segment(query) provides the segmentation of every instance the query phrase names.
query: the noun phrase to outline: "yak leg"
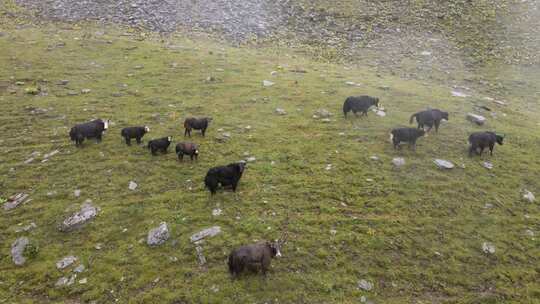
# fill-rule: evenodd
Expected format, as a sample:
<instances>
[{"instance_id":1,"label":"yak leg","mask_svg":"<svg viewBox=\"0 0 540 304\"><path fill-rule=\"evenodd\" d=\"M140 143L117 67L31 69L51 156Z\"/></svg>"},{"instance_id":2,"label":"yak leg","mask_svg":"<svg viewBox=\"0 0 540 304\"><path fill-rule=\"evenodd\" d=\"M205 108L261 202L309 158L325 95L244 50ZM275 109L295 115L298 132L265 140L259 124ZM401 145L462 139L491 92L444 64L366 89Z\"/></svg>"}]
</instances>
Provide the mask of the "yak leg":
<instances>
[{"instance_id":1,"label":"yak leg","mask_svg":"<svg viewBox=\"0 0 540 304\"><path fill-rule=\"evenodd\" d=\"M131 144L131 139L130 138L126 136L125 139L127 145L130 146Z\"/></svg>"},{"instance_id":2,"label":"yak leg","mask_svg":"<svg viewBox=\"0 0 540 304\"><path fill-rule=\"evenodd\" d=\"M493 155L494 143L493 143L489 145L490 155Z\"/></svg>"}]
</instances>

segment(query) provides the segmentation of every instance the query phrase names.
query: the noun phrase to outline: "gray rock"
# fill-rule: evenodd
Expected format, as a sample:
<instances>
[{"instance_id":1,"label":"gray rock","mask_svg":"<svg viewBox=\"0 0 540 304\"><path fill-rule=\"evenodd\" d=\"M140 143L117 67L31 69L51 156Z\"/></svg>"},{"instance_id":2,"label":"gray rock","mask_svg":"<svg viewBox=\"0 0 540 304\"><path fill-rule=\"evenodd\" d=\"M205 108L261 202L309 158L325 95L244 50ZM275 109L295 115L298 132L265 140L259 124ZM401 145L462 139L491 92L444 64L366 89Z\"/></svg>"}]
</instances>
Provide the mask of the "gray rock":
<instances>
[{"instance_id":1,"label":"gray rock","mask_svg":"<svg viewBox=\"0 0 540 304\"><path fill-rule=\"evenodd\" d=\"M138 184L133 181L130 181L128 187L131 190L135 190L138 186Z\"/></svg>"},{"instance_id":2,"label":"gray rock","mask_svg":"<svg viewBox=\"0 0 540 304\"><path fill-rule=\"evenodd\" d=\"M399 157L392 159L392 163L397 167L400 167L404 165L405 165L405 159L400 157Z\"/></svg>"},{"instance_id":3,"label":"gray rock","mask_svg":"<svg viewBox=\"0 0 540 304\"><path fill-rule=\"evenodd\" d=\"M332 116L332 113L325 109L318 109L314 114L315 117L318 118L328 118Z\"/></svg>"},{"instance_id":4,"label":"gray rock","mask_svg":"<svg viewBox=\"0 0 540 304\"><path fill-rule=\"evenodd\" d=\"M470 96L469 95L465 93L458 91L455 90L451 91L452 96L457 97L465 98Z\"/></svg>"},{"instance_id":5,"label":"gray rock","mask_svg":"<svg viewBox=\"0 0 540 304\"><path fill-rule=\"evenodd\" d=\"M276 114L281 115L286 115L287 113L284 109L280 108L276 108L275 111Z\"/></svg>"},{"instance_id":6,"label":"gray rock","mask_svg":"<svg viewBox=\"0 0 540 304\"><path fill-rule=\"evenodd\" d=\"M84 279L79 280L79 284L86 284L88 282L87 278L82 278Z\"/></svg>"},{"instance_id":7,"label":"gray rock","mask_svg":"<svg viewBox=\"0 0 540 304\"><path fill-rule=\"evenodd\" d=\"M439 159L435 159L434 162L440 169L452 169L456 166L451 162L446 160Z\"/></svg>"},{"instance_id":8,"label":"gray rock","mask_svg":"<svg viewBox=\"0 0 540 304\"><path fill-rule=\"evenodd\" d=\"M74 274L73 275L69 277L69 279L66 277L62 277L59 279L58 280L55 285L57 287L64 287L69 286L73 284L74 284L75 280L77 276L78 275Z\"/></svg>"},{"instance_id":9,"label":"gray rock","mask_svg":"<svg viewBox=\"0 0 540 304\"><path fill-rule=\"evenodd\" d=\"M92 91L89 89L85 89L87 88L83 89L82 88L81 93L86 94L90 93Z\"/></svg>"},{"instance_id":10,"label":"gray rock","mask_svg":"<svg viewBox=\"0 0 540 304\"><path fill-rule=\"evenodd\" d=\"M373 283L370 282L364 279L363 279L358 282L358 288L367 291L369 291L373 289Z\"/></svg>"},{"instance_id":11,"label":"gray rock","mask_svg":"<svg viewBox=\"0 0 540 304\"><path fill-rule=\"evenodd\" d=\"M255 162L256 160L256 158L252 156L245 159L247 160L245 161L250 162Z\"/></svg>"},{"instance_id":12,"label":"gray rock","mask_svg":"<svg viewBox=\"0 0 540 304\"><path fill-rule=\"evenodd\" d=\"M482 245L482 249L484 253L489 254L494 254L496 249L495 250L495 246L491 243L487 242L484 242Z\"/></svg>"},{"instance_id":13,"label":"gray rock","mask_svg":"<svg viewBox=\"0 0 540 304\"><path fill-rule=\"evenodd\" d=\"M203 253L203 250L201 246L197 245L196 248L196 253L198 258L199 264L200 266L204 266L206 263L206 259Z\"/></svg>"},{"instance_id":14,"label":"gray rock","mask_svg":"<svg viewBox=\"0 0 540 304\"><path fill-rule=\"evenodd\" d=\"M65 257L56 263L56 265L57 269L61 270L67 268L78 260L78 258L74 256L67 256Z\"/></svg>"},{"instance_id":15,"label":"gray rock","mask_svg":"<svg viewBox=\"0 0 540 304\"><path fill-rule=\"evenodd\" d=\"M271 81L265 80L263 82L263 86L266 87L270 87L274 85L275 83Z\"/></svg>"},{"instance_id":16,"label":"gray rock","mask_svg":"<svg viewBox=\"0 0 540 304\"><path fill-rule=\"evenodd\" d=\"M384 117L386 116L386 112L381 110L375 110L375 114L380 117Z\"/></svg>"},{"instance_id":17,"label":"gray rock","mask_svg":"<svg viewBox=\"0 0 540 304\"><path fill-rule=\"evenodd\" d=\"M493 169L493 164L489 162L485 161L484 163L483 161L483 167L485 167L485 168L490 170Z\"/></svg>"},{"instance_id":18,"label":"gray rock","mask_svg":"<svg viewBox=\"0 0 540 304\"><path fill-rule=\"evenodd\" d=\"M76 198L80 197L81 194L81 190L77 189L75 190L74 191L74 195Z\"/></svg>"},{"instance_id":19,"label":"gray rock","mask_svg":"<svg viewBox=\"0 0 540 304\"><path fill-rule=\"evenodd\" d=\"M370 159L374 161L378 161L381 159L377 156L371 156Z\"/></svg>"},{"instance_id":20,"label":"gray rock","mask_svg":"<svg viewBox=\"0 0 540 304\"><path fill-rule=\"evenodd\" d=\"M147 240L147 244L150 246L155 246L160 245L166 242L170 236L170 234L166 223L165 222L161 222L159 226L159 227L152 229L148 232Z\"/></svg>"},{"instance_id":21,"label":"gray rock","mask_svg":"<svg viewBox=\"0 0 540 304\"><path fill-rule=\"evenodd\" d=\"M203 239L207 237L211 237L216 235L220 233L221 232L221 228L218 226L213 226L213 227L205 229L195 234L190 237L191 242L196 242Z\"/></svg>"},{"instance_id":22,"label":"gray rock","mask_svg":"<svg viewBox=\"0 0 540 304\"><path fill-rule=\"evenodd\" d=\"M71 231L82 226L87 222L96 217L99 211L99 208L95 207L87 200L82 206L80 211L75 213L63 221L60 227L60 231L66 232Z\"/></svg>"},{"instance_id":23,"label":"gray rock","mask_svg":"<svg viewBox=\"0 0 540 304\"><path fill-rule=\"evenodd\" d=\"M32 222L28 225L24 226L20 228L15 229L15 232L19 233L22 232L26 232L31 230L37 228L37 225L33 222Z\"/></svg>"},{"instance_id":24,"label":"gray rock","mask_svg":"<svg viewBox=\"0 0 540 304\"><path fill-rule=\"evenodd\" d=\"M471 113L468 113L466 117L467 120L471 122L475 123L478 125L482 125L486 122L486 118L480 115L475 114Z\"/></svg>"},{"instance_id":25,"label":"gray rock","mask_svg":"<svg viewBox=\"0 0 540 304\"><path fill-rule=\"evenodd\" d=\"M23 193L19 193L9 198L8 199L6 203L4 205L4 210L9 210L13 209L17 207L26 201L29 196L28 194Z\"/></svg>"},{"instance_id":26,"label":"gray rock","mask_svg":"<svg viewBox=\"0 0 540 304\"><path fill-rule=\"evenodd\" d=\"M219 208L215 208L217 209L213 209L212 214L214 216L218 216L222 214L222 210Z\"/></svg>"},{"instance_id":27,"label":"gray rock","mask_svg":"<svg viewBox=\"0 0 540 304\"><path fill-rule=\"evenodd\" d=\"M526 235L532 237L536 236L535 235L535 232L529 229L526 229L525 232Z\"/></svg>"},{"instance_id":28,"label":"gray rock","mask_svg":"<svg viewBox=\"0 0 540 304\"><path fill-rule=\"evenodd\" d=\"M523 192L523 199L526 201L531 203L535 202L535 197L533 193L528 190L525 189Z\"/></svg>"},{"instance_id":29,"label":"gray rock","mask_svg":"<svg viewBox=\"0 0 540 304\"><path fill-rule=\"evenodd\" d=\"M11 249L12 260L14 264L19 266L24 265L25 261L26 263L26 259L24 256L24 252L26 247L30 244L30 240L29 239L25 237L21 237L21 238L16 239L14 243L12 244Z\"/></svg>"},{"instance_id":30,"label":"gray rock","mask_svg":"<svg viewBox=\"0 0 540 304\"><path fill-rule=\"evenodd\" d=\"M76 273L80 273L84 272L85 268L86 267L82 264L80 264L80 265L76 267L73 271Z\"/></svg>"}]
</instances>

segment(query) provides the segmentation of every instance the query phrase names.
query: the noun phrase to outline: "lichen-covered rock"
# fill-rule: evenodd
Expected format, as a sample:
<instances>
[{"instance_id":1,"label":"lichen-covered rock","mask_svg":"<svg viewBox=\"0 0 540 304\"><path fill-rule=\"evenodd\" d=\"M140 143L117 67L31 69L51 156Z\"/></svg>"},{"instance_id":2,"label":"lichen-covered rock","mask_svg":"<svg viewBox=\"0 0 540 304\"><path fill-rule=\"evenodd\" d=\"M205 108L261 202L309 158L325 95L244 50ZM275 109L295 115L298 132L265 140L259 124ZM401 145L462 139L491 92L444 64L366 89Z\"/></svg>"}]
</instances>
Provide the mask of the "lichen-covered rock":
<instances>
[{"instance_id":1,"label":"lichen-covered rock","mask_svg":"<svg viewBox=\"0 0 540 304\"><path fill-rule=\"evenodd\" d=\"M195 234L190 237L191 242L196 242L204 238L214 236L220 233L221 232L221 228L218 226L213 226L213 227L205 229Z\"/></svg>"},{"instance_id":2,"label":"lichen-covered rock","mask_svg":"<svg viewBox=\"0 0 540 304\"><path fill-rule=\"evenodd\" d=\"M82 226L87 222L96 217L99 211L99 208L95 207L88 201L84 203L80 210L64 220L60 226L60 231L66 232L71 231Z\"/></svg>"},{"instance_id":3,"label":"lichen-covered rock","mask_svg":"<svg viewBox=\"0 0 540 304\"><path fill-rule=\"evenodd\" d=\"M162 244L166 241L167 241L170 236L170 234L166 223L162 222L158 227L150 230L147 237L147 244L150 246L157 246Z\"/></svg>"},{"instance_id":4,"label":"lichen-covered rock","mask_svg":"<svg viewBox=\"0 0 540 304\"><path fill-rule=\"evenodd\" d=\"M56 265L57 269L61 270L66 268L68 267L78 260L78 258L74 256L67 256L65 257L56 263Z\"/></svg>"},{"instance_id":5,"label":"lichen-covered rock","mask_svg":"<svg viewBox=\"0 0 540 304\"><path fill-rule=\"evenodd\" d=\"M12 259L14 263L14 264L19 266L24 265L26 261L26 257L24 255L25 250L28 245L30 244L30 240L29 239L25 237L21 237L16 240L12 245L11 250Z\"/></svg>"}]
</instances>

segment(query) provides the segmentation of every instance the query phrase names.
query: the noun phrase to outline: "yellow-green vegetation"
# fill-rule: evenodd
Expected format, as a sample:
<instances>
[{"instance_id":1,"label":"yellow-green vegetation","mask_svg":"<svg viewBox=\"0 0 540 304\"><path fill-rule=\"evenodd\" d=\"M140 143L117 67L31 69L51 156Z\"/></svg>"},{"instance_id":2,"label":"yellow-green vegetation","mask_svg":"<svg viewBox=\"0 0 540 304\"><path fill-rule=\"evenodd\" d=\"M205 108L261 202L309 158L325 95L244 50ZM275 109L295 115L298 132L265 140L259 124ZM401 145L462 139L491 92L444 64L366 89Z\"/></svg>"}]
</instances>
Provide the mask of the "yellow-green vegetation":
<instances>
[{"instance_id":1,"label":"yellow-green vegetation","mask_svg":"<svg viewBox=\"0 0 540 304\"><path fill-rule=\"evenodd\" d=\"M538 204L521 200L522 188L540 194L540 171L538 118L534 87L489 89L490 97L507 100L506 108L484 100L482 90L467 98L451 97L449 85L402 79L397 76L377 74L367 67L349 67L315 62L282 48L262 49L235 48L201 39L188 39L180 35L157 37L110 26L59 24L26 25L4 18L0 38L0 132L1 136L0 191L2 199L19 192L29 193L32 200L11 211L0 211L0 303L255 303L359 303L362 296L377 303L537 303L540 296L539 272L540 242L526 231L540 233ZM191 140L200 144L199 162L178 162L174 153L153 157L143 146L125 146L120 137L121 127L148 124L152 130L143 140L171 135L175 143L184 140L182 123L185 116L210 116L214 119L205 139L195 132ZM279 237L285 228L290 235L281 259L274 260L267 279L252 274L231 282L225 263L229 251L239 245ZM440 132L419 140L416 154L406 148L395 152L388 140L390 128L407 125L410 115L429 106L450 111L450 121L442 126ZM258 159L247 167L237 194L222 191L212 198L202 185L207 168L244 159L246 152ZM388 116L344 119L340 109L346 96L364 94L379 96ZM68 138L69 127L96 117L109 118L113 123L101 144L86 140L83 148L75 148ZM505 145L496 147L493 157L466 157L468 133L479 130L496 130L507 135ZM60 233L58 225L88 198L101 209L98 217L77 231ZM87 268L70 287L54 287L58 279L72 272L57 270L55 263L67 255L76 255ZM9 255L12 242L24 235L37 244L24 266L14 266ZM190 235L215 224L222 228L222 233L206 240L202 247L208 263L200 268ZM498 115L481 128L464 121L465 114L473 109L473 102L488 105ZM146 233L165 220L172 235L164 245L150 249L146 244ZM436 157L453 161L459 167L441 172L432 162ZM321 107L334 113L329 124L311 117ZM18 234L14 229L34 221L38 228ZM405 157L406 165L395 169L391 162L395 156ZM370 292L358 288L358 281L363 279L374 284ZM497 250L492 255L482 251L483 242L492 243ZM216 140L222 132L232 133L227 143ZM43 155L56 149L61 152L41 163ZM509 72L493 77L494 83L506 83L499 77L515 75ZM34 151L41 153L32 163L24 163ZM140 186L132 192L127 185L132 179ZM36 95L28 94L24 88L40 88ZM491 171L482 166L483 160L494 163ZM276 107L285 109L288 115L275 115ZM220 216L211 215L215 207L224 210ZM275 82L274 86L262 87L265 79ZM81 197L73 196L74 189L81 189ZM348 81L362 84L358 87L344 84Z\"/></svg>"}]
</instances>

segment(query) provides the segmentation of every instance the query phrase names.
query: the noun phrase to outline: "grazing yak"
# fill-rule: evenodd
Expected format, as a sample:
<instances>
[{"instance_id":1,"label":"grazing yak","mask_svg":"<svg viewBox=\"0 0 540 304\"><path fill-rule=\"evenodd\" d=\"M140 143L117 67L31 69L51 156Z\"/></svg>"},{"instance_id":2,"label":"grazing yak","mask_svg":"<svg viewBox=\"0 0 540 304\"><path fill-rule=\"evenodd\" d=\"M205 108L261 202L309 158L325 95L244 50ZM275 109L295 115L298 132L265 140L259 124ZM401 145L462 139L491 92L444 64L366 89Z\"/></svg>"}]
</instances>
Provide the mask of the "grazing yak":
<instances>
[{"instance_id":1,"label":"grazing yak","mask_svg":"<svg viewBox=\"0 0 540 304\"><path fill-rule=\"evenodd\" d=\"M141 127L137 126L139 127L127 127L121 130L121 135L125 140L127 145L131 145L131 138L135 138L138 144L140 144L142 138L146 133L150 131L149 127L147 126Z\"/></svg>"},{"instance_id":2,"label":"grazing yak","mask_svg":"<svg viewBox=\"0 0 540 304\"><path fill-rule=\"evenodd\" d=\"M199 145L189 142L181 142L176 145L176 153L180 161L183 161L183 156L185 155L189 155L191 160L193 161L194 157L197 161L199 153L198 146Z\"/></svg>"},{"instance_id":3,"label":"grazing yak","mask_svg":"<svg viewBox=\"0 0 540 304\"><path fill-rule=\"evenodd\" d=\"M75 141L76 146L80 147L85 139L95 138L97 142L101 142L104 131L108 129L109 124L109 120L97 119L86 123L78 124L71 128L69 135L72 141Z\"/></svg>"},{"instance_id":4,"label":"grazing yak","mask_svg":"<svg viewBox=\"0 0 540 304\"><path fill-rule=\"evenodd\" d=\"M205 136L206 129L207 129L209 124L212 120L212 118L210 117L199 118L190 117L185 120L184 124L185 132L184 136L189 135L191 138L191 133L192 129L199 130L201 130L202 136Z\"/></svg>"},{"instance_id":5,"label":"grazing yak","mask_svg":"<svg viewBox=\"0 0 540 304\"><path fill-rule=\"evenodd\" d=\"M485 131L487 132L474 132L469 136L468 141L470 144L469 152L469 156L471 156L475 153L481 156L485 148L489 148L490 152L490 155L493 155L493 151L495 144L503 145L504 135L499 135L493 132Z\"/></svg>"},{"instance_id":6,"label":"grazing yak","mask_svg":"<svg viewBox=\"0 0 540 304\"><path fill-rule=\"evenodd\" d=\"M280 246L281 248L281 243L277 241L273 243L266 241L265 241L254 244L246 245L233 250L228 257L228 265L229 271L233 278L238 276L245 269L252 271L257 271L259 267L264 275L266 275L271 263L271 259L275 257L281 257Z\"/></svg>"},{"instance_id":7,"label":"grazing yak","mask_svg":"<svg viewBox=\"0 0 540 304\"><path fill-rule=\"evenodd\" d=\"M405 142L409 143L413 150L416 150L416 140L425 134L425 132L423 129L409 128L396 128L391 131L390 138L393 143L394 149L400 148L399 147L400 142Z\"/></svg>"},{"instance_id":8,"label":"grazing yak","mask_svg":"<svg viewBox=\"0 0 540 304\"><path fill-rule=\"evenodd\" d=\"M168 148L172 140L171 136L168 137L165 137L157 139L151 140L148 142L148 146L147 146L151 151L152 155L156 155L157 153L155 152L160 151L164 153L167 153Z\"/></svg>"},{"instance_id":9,"label":"grazing yak","mask_svg":"<svg viewBox=\"0 0 540 304\"><path fill-rule=\"evenodd\" d=\"M212 195L214 195L219 185L226 187L231 186L233 191L236 192L236 188L245 168L245 162L238 162L236 163L232 163L225 166L220 166L211 168L207 173L205 179L205 185L210 191Z\"/></svg>"},{"instance_id":10,"label":"grazing yak","mask_svg":"<svg viewBox=\"0 0 540 304\"><path fill-rule=\"evenodd\" d=\"M343 105L343 112L346 119L347 113L351 111L357 116L357 112L361 112L361 114L367 116L367 113L370 107L373 106L379 107L379 98L367 96L351 96L346 99Z\"/></svg>"},{"instance_id":11,"label":"grazing yak","mask_svg":"<svg viewBox=\"0 0 540 304\"><path fill-rule=\"evenodd\" d=\"M442 119L448 121L449 117L448 113L437 109L429 109L424 111L418 112L414 114L410 118L410 124L412 124L415 118L418 124L418 129L424 129L424 125L429 127L426 132L429 132L434 125L437 133Z\"/></svg>"}]
</instances>

